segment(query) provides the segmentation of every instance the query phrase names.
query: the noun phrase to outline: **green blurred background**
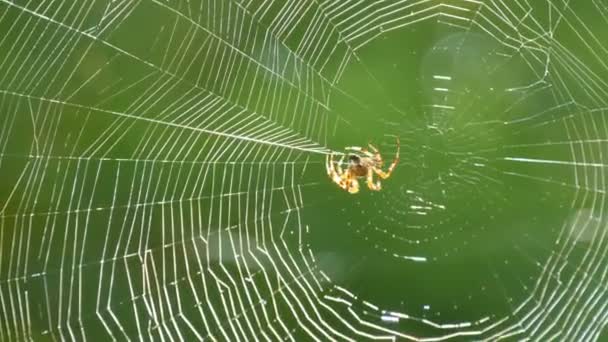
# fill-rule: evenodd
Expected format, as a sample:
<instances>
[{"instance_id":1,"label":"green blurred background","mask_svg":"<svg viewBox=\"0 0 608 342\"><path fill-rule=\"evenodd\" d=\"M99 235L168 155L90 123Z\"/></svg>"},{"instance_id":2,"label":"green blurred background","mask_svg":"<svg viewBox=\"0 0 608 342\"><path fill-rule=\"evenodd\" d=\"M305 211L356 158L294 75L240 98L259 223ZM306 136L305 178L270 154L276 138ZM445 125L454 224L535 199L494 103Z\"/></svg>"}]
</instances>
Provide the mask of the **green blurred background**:
<instances>
[{"instance_id":1,"label":"green blurred background","mask_svg":"<svg viewBox=\"0 0 608 342\"><path fill-rule=\"evenodd\" d=\"M440 339L573 340L598 339L606 321L605 150L608 132L606 124L606 8L601 2L577 3L550 1L539 3L482 1L357 2L231 1L39 2L0 1L0 340L213 339L366 339L372 336ZM346 146L377 145L388 165L396 153L400 139L400 162L379 193L368 190L363 179L360 193L351 196L326 177L326 155L343 153Z\"/></svg>"}]
</instances>

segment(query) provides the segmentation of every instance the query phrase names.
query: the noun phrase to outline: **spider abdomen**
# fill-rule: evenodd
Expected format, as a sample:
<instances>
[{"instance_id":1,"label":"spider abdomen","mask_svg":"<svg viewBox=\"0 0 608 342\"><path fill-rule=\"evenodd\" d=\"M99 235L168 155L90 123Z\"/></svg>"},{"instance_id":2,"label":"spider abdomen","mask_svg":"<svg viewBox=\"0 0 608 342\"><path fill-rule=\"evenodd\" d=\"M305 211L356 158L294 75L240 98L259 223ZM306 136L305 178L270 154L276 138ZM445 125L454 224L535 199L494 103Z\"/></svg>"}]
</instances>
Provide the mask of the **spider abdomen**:
<instances>
[{"instance_id":1,"label":"spider abdomen","mask_svg":"<svg viewBox=\"0 0 608 342\"><path fill-rule=\"evenodd\" d=\"M350 172L354 175L358 177L362 177L366 176L368 171L367 167L366 167L362 165L354 165L350 167Z\"/></svg>"}]
</instances>

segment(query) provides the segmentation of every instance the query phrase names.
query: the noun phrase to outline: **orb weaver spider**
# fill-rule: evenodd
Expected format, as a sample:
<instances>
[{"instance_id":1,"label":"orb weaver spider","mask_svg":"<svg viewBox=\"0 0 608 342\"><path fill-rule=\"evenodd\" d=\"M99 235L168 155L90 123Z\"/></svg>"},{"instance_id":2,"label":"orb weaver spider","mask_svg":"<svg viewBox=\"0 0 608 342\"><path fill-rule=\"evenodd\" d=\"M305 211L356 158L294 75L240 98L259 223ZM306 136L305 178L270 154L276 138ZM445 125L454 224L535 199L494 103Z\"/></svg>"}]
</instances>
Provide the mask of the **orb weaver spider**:
<instances>
[{"instance_id":1,"label":"orb weaver spider","mask_svg":"<svg viewBox=\"0 0 608 342\"><path fill-rule=\"evenodd\" d=\"M327 172L332 181L345 190L352 194L359 193L359 183L357 178L366 177L367 186L370 190L377 191L381 191L381 184L379 179L374 183L373 174L374 172L382 179L386 179L390 177L392 172L399 161L400 143L397 137L397 150L395 158L389 167L386 172L381 169L383 165L383 160L378 149L371 144L368 144L369 150L365 148L354 146L344 148L348 151L352 151L348 155L348 167L344 170L341 166L347 154L343 154L339 161L335 162L333 153L327 155L326 164Z\"/></svg>"}]
</instances>

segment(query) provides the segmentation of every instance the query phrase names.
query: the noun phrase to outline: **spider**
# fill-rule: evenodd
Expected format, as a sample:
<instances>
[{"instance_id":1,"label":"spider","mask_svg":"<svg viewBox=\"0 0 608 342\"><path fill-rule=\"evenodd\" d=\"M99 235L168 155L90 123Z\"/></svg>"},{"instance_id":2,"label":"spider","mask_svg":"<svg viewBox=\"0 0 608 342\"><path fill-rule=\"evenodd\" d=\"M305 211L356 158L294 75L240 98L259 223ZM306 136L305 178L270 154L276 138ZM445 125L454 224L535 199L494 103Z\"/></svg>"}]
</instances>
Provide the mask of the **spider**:
<instances>
[{"instance_id":1,"label":"spider","mask_svg":"<svg viewBox=\"0 0 608 342\"><path fill-rule=\"evenodd\" d=\"M388 179L399 161L399 157L400 145L398 137L397 139L397 150L395 158L386 172L382 170L383 162L380 151L371 144L368 144L370 150L360 147L355 146L346 148L347 151L352 151L348 156L348 167L344 171L341 166L346 155L342 155L341 159L336 164L333 153L327 156L326 166L329 177L344 190L348 191L349 193L354 194L359 192L359 183L357 178L366 177L367 186L374 191L381 191L381 184L379 180L374 183L373 176L374 171L381 179Z\"/></svg>"}]
</instances>

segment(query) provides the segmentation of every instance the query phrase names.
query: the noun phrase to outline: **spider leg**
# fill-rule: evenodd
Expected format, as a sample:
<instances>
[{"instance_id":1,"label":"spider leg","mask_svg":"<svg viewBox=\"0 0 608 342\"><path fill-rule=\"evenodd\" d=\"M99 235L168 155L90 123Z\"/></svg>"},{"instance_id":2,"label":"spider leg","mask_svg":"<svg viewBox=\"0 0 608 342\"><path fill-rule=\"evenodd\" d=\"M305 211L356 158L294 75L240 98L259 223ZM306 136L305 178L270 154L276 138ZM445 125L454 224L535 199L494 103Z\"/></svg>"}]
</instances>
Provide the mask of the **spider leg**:
<instances>
[{"instance_id":1,"label":"spider leg","mask_svg":"<svg viewBox=\"0 0 608 342\"><path fill-rule=\"evenodd\" d=\"M373 168L375 173L379 175L382 179L385 179L389 177L398 163L400 159L399 160L400 152L400 142L398 136L397 139L397 149L396 153L395 158L389 167L386 172L378 168Z\"/></svg>"},{"instance_id":2,"label":"spider leg","mask_svg":"<svg viewBox=\"0 0 608 342\"><path fill-rule=\"evenodd\" d=\"M327 154L326 157L326 169L328 176L332 177L332 172L333 166L332 168L333 158L333 153L331 154Z\"/></svg>"},{"instance_id":3,"label":"spider leg","mask_svg":"<svg viewBox=\"0 0 608 342\"><path fill-rule=\"evenodd\" d=\"M334 156L332 152L331 154L327 155L326 162L326 167L328 176L335 182L337 183L337 182L341 177L341 171L340 173L335 169L335 165Z\"/></svg>"},{"instance_id":4,"label":"spider leg","mask_svg":"<svg viewBox=\"0 0 608 342\"><path fill-rule=\"evenodd\" d=\"M349 176L348 177L348 182L347 189L349 193L354 194L358 193L359 191L359 183L356 178L351 176L350 174L351 173L347 171Z\"/></svg>"},{"instance_id":5,"label":"spider leg","mask_svg":"<svg viewBox=\"0 0 608 342\"><path fill-rule=\"evenodd\" d=\"M397 157L391 164L387 170L386 172L378 168L374 167L373 166L373 170L380 178L385 179L386 179L390 177L399 160Z\"/></svg>"},{"instance_id":6,"label":"spider leg","mask_svg":"<svg viewBox=\"0 0 608 342\"><path fill-rule=\"evenodd\" d=\"M381 190L381 185L380 181L377 181L375 184L373 181L373 174L372 169L369 169L367 175L367 184L370 190L379 191Z\"/></svg>"},{"instance_id":7,"label":"spider leg","mask_svg":"<svg viewBox=\"0 0 608 342\"><path fill-rule=\"evenodd\" d=\"M385 179L389 178L391 174L392 171L389 166L389 170L386 172L385 172L382 170L377 168L373 168L373 170L380 178ZM392 165L391 166L392 168Z\"/></svg>"},{"instance_id":8,"label":"spider leg","mask_svg":"<svg viewBox=\"0 0 608 342\"><path fill-rule=\"evenodd\" d=\"M339 185L342 180L341 174L338 173L335 168L333 156L333 152L332 154L328 155L326 159L326 167L328 176L332 179L332 181Z\"/></svg>"},{"instance_id":9,"label":"spider leg","mask_svg":"<svg viewBox=\"0 0 608 342\"><path fill-rule=\"evenodd\" d=\"M399 160L400 152L400 140L398 136L396 137L396 141L397 149L395 159L398 160Z\"/></svg>"},{"instance_id":10,"label":"spider leg","mask_svg":"<svg viewBox=\"0 0 608 342\"><path fill-rule=\"evenodd\" d=\"M368 143L369 148L373 151L373 154L369 152L368 151L369 156L374 158L376 160L381 162L379 163L382 163L382 159L381 155L379 151L375 146L370 143Z\"/></svg>"},{"instance_id":11,"label":"spider leg","mask_svg":"<svg viewBox=\"0 0 608 342\"><path fill-rule=\"evenodd\" d=\"M343 176L338 184L342 189L346 190L350 193L353 194L358 192L359 190L359 185L355 177L354 178L348 169L344 172Z\"/></svg>"},{"instance_id":12,"label":"spider leg","mask_svg":"<svg viewBox=\"0 0 608 342\"><path fill-rule=\"evenodd\" d=\"M348 191L349 193L354 194L359 192L359 183L356 178L351 172L349 168L347 168L344 171L341 166L344 160L345 156L343 154L336 166L337 169L342 179L342 183L339 184L342 188Z\"/></svg>"},{"instance_id":13,"label":"spider leg","mask_svg":"<svg viewBox=\"0 0 608 342\"><path fill-rule=\"evenodd\" d=\"M344 155L343 154L339 161L335 164L336 170L337 168L338 173L340 176L344 175L344 171L341 165L343 165L344 157Z\"/></svg>"},{"instance_id":14,"label":"spider leg","mask_svg":"<svg viewBox=\"0 0 608 342\"><path fill-rule=\"evenodd\" d=\"M374 153L379 154L379 150L373 145L370 143L368 143L369 148L374 152Z\"/></svg>"},{"instance_id":15,"label":"spider leg","mask_svg":"<svg viewBox=\"0 0 608 342\"><path fill-rule=\"evenodd\" d=\"M366 156L371 158L375 155L365 148L364 148L357 146L351 146L346 148L348 150L349 150L362 153L363 154Z\"/></svg>"},{"instance_id":16,"label":"spider leg","mask_svg":"<svg viewBox=\"0 0 608 342\"><path fill-rule=\"evenodd\" d=\"M370 152L367 148L360 148L361 152L366 155L366 156L371 158L380 157L380 154L378 153L374 153ZM368 144L370 148L372 148L373 151L372 145L370 144ZM374 152L376 152L375 149Z\"/></svg>"},{"instance_id":17,"label":"spider leg","mask_svg":"<svg viewBox=\"0 0 608 342\"><path fill-rule=\"evenodd\" d=\"M355 192L352 191L351 186L352 181L350 173L348 170L344 171L340 166L335 163L333 158L333 154L327 156L326 161L326 166L327 172L329 176L332 180L335 183L344 190L354 193L358 192L358 183ZM341 157L341 162L343 159Z\"/></svg>"}]
</instances>

